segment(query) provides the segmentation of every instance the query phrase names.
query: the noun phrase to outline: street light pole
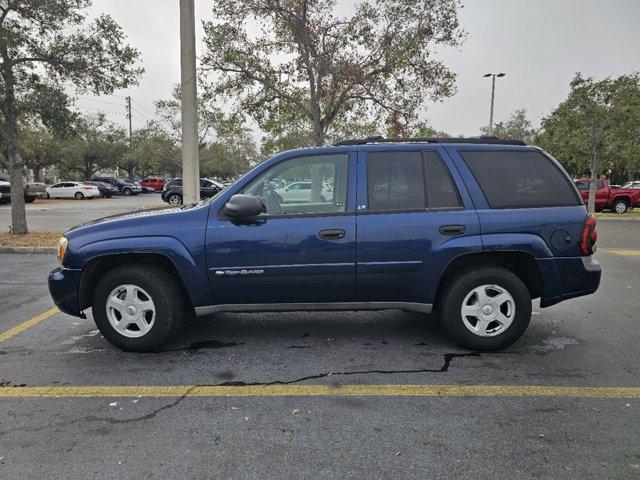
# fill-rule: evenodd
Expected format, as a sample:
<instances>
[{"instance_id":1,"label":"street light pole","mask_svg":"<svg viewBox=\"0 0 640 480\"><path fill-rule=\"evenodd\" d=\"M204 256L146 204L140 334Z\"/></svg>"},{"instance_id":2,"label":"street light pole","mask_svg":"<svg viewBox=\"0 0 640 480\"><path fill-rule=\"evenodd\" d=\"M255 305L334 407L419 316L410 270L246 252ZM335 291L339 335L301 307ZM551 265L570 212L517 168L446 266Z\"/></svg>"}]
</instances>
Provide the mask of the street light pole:
<instances>
[{"instance_id":1,"label":"street light pole","mask_svg":"<svg viewBox=\"0 0 640 480\"><path fill-rule=\"evenodd\" d=\"M502 73L496 74L487 73L482 77L492 77L491 103L490 108L489 128L488 129L489 135L493 135L493 119L494 111L495 89L495 81L496 77L503 77L507 74Z\"/></svg>"},{"instance_id":2,"label":"street light pole","mask_svg":"<svg viewBox=\"0 0 640 480\"><path fill-rule=\"evenodd\" d=\"M180 0L181 71L182 133L182 167L183 201L186 204L200 201L200 185L198 135L197 98L196 58L195 35L195 13L194 0Z\"/></svg>"}]
</instances>

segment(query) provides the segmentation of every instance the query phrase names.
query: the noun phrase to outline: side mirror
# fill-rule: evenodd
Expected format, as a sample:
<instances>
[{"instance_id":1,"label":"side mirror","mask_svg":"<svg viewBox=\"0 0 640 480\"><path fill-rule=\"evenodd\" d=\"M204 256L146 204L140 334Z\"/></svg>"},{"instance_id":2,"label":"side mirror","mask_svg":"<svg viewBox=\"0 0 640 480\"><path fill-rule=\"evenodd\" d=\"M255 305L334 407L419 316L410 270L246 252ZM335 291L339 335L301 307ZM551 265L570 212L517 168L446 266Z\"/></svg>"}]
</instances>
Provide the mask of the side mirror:
<instances>
[{"instance_id":1,"label":"side mirror","mask_svg":"<svg viewBox=\"0 0 640 480\"><path fill-rule=\"evenodd\" d=\"M266 211L266 208L262 200L255 196L244 194L237 194L232 196L226 204L224 210L225 214L231 217L240 219L254 217Z\"/></svg>"}]
</instances>

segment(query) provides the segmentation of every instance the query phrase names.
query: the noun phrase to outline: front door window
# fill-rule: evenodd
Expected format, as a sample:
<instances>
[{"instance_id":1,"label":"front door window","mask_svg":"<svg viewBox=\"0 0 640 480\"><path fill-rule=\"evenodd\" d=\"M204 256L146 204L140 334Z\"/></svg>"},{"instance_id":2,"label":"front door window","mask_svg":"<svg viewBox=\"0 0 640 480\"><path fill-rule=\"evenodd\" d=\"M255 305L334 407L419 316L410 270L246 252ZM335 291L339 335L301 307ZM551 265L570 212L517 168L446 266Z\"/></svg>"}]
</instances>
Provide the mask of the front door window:
<instances>
[{"instance_id":1,"label":"front door window","mask_svg":"<svg viewBox=\"0 0 640 480\"><path fill-rule=\"evenodd\" d=\"M280 163L260 175L244 188L244 193L257 196L262 199L266 207L266 216L335 213L344 212L346 208L347 185L348 175L348 155L341 154L298 157Z\"/></svg>"}]
</instances>

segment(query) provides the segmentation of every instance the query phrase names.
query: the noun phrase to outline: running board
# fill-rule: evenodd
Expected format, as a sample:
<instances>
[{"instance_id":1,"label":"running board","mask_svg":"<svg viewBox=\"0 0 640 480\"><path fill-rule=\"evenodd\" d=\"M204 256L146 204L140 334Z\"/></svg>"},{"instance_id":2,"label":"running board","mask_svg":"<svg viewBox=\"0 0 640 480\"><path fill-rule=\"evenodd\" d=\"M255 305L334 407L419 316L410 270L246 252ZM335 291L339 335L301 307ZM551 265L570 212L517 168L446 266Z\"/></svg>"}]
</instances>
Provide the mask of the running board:
<instances>
[{"instance_id":1,"label":"running board","mask_svg":"<svg viewBox=\"0 0 640 480\"><path fill-rule=\"evenodd\" d=\"M397 309L422 313L430 314L433 305L429 304L406 302L337 302L335 303L280 303L258 304L227 304L195 307L195 312L197 316L201 316L221 312L275 312L298 311L345 311Z\"/></svg>"}]
</instances>

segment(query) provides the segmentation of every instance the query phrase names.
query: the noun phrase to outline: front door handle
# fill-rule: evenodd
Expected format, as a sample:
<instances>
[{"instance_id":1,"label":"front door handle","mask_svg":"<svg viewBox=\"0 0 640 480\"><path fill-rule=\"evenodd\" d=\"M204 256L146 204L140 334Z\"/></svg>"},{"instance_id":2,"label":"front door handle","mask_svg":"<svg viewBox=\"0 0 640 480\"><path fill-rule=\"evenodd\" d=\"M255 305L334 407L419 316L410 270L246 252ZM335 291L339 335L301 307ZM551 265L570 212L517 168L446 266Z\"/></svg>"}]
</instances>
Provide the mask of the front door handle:
<instances>
[{"instance_id":1,"label":"front door handle","mask_svg":"<svg viewBox=\"0 0 640 480\"><path fill-rule=\"evenodd\" d=\"M444 225L439 228L439 232L444 235L460 235L465 233L466 231L466 226L462 225Z\"/></svg>"},{"instance_id":2,"label":"front door handle","mask_svg":"<svg viewBox=\"0 0 640 480\"><path fill-rule=\"evenodd\" d=\"M345 237L345 231L341 229L330 229L326 230L323 230L319 232L319 237L324 239L333 240L341 239Z\"/></svg>"}]
</instances>

